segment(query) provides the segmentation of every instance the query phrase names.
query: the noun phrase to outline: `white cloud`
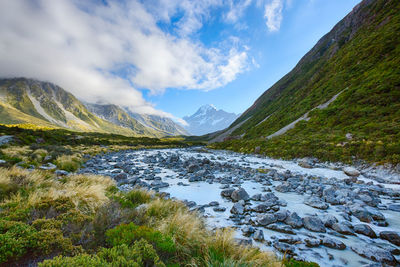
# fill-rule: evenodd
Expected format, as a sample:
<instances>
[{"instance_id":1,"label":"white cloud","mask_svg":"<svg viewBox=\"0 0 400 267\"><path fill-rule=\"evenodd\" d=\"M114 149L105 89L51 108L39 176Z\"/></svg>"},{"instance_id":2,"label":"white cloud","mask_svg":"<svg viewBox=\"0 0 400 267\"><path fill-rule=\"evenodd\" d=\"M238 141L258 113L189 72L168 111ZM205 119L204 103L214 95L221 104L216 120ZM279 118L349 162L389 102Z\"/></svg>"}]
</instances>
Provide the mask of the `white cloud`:
<instances>
[{"instance_id":1,"label":"white cloud","mask_svg":"<svg viewBox=\"0 0 400 267\"><path fill-rule=\"evenodd\" d=\"M285 0L271 0L265 5L264 16L266 19L266 24L269 31L274 32L279 31L282 20L282 12L284 1Z\"/></svg>"},{"instance_id":2,"label":"white cloud","mask_svg":"<svg viewBox=\"0 0 400 267\"><path fill-rule=\"evenodd\" d=\"M207 47L189 36L202 27L204 20L208 19L209 9L222 4L219 0L195 1L173 1L159 0L139 2L135 1L110 1L107 5L95 4L91 1L65 0L52 1L48 0L0 0L0 77L15 77L22 76L51 81L58 84L85 101L111 103L129 107L132 111L152 114L171 115L155 109L153 105L145 100L138 88L149 89L153 94L162 93L168 88L210 90L227 84L235 79L238 74L246 70L248 63L247 51L237 44L216 46L211 48ZM174 33L163 32L157 23L164 21L171 22L172 17L181 14L181 19L175 22Z\"/></svg>"},{"instance_id":3,"label":"white cloud","mask_svg":"<svg viewBox=\"0 0 400 267\"><path fill-rule=\"evenodd\" d=\"M232 23L236 23L243 15L248 6L252 3L252 0L239 0L233 1L235 0L230 0L228 1L230 9L229 10L225 16L225 20Z\"/></svg>"}]
</instances>

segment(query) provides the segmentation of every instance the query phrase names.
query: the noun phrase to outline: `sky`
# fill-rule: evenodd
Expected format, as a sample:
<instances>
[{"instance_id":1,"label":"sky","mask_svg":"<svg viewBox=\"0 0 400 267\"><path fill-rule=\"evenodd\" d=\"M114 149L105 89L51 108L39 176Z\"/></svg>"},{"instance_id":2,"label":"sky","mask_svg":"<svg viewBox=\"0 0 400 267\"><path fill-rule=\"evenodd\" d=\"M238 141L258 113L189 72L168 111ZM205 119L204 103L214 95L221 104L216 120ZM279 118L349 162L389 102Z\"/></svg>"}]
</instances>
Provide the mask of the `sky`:
<instances>
[{"instance_id":1,"label":"sky","mask_svg":"<svg viewBox=\"0 0 400 267\"><path fill-rule=\"evenodd\" d=\"M126 107L135 112L166 116L184 124L181 118L193 114L201 105L210 104L229 112L242 113L266 90L292 69L305 53L356 5L361 0L85 0L0 0L0 78L25 77L53 82L69 91L82 100L94 103L111 103Z\"/></svg>"}]
</instances>

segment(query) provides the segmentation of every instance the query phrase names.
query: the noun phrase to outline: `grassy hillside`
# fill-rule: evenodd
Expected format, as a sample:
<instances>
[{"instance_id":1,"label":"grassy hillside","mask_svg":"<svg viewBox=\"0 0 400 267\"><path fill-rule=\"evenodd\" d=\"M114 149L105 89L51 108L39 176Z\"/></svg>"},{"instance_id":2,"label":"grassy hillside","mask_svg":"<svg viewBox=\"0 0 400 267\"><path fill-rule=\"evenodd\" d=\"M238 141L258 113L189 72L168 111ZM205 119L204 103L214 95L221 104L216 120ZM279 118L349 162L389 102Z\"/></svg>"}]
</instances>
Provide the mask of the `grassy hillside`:
<instances>
[{"instance_id":1,"label":"grassy hillside","mask_svg":"<svg viewBox=\"0 0 400 267\"><path fill-rule=\"evenodd\" d=\"M257 145L261 147L261 152L271 156L288 158L308 156L313 156L326 160L350 161L356 158L374 162L383 162L400 163L400 34L400 2L393 0L364 1L322 38L310 52L305 55L294 69L264 93L231 127L248 120L232 133L230 140L213 146L219 148L226 148L251 153ZM280 136L267 140L265 137L277 131L319 105L326 102L341 91L343 91L336 100L323 110L314 110L309 114L310 120L298 123L295 128ZM347 133L351 134L353 138L346 138Z\"/></svg>"},{"instance_id":2,"label":"grassy hillside","mask_svg":"<svg viewBox=\"0 0 400 267\"><path fill-rule=\"evenodd\" d=\"M96 132L120 134L130 136L143 136L160 137L162 134L145 127L134 120L128 121L124 118L130 125L120 125L100 118L89 111L77 98L60 87L51 83L22 78L17 78L13 79L0 79L0 123L7 124L23 124L28 123L35 124L39 126L52 126L55 128L64 128L87 132Z\"/></svg>"}]
</instances>

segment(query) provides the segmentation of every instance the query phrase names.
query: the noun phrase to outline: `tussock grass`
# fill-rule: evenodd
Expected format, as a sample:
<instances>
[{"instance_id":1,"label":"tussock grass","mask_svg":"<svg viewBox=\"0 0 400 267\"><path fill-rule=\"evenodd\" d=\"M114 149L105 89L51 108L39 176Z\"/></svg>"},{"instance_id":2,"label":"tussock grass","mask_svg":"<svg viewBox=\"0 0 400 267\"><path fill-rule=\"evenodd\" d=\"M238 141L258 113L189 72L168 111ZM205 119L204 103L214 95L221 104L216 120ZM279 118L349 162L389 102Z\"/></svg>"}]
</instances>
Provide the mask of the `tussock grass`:
<instances>
[{"instance_id":1,"label":"tussock grass","mask_svg":"<svg viewBox=\"0 0 400 267\"><path fill-rule=\"evenodd\" d=\"M82 163L82 158L80 154L76 154L72 155L64 155L58 156L55 162L55 163L59 169L60 169L71 172L78 170Z\"/></svg>"}]
</instances>

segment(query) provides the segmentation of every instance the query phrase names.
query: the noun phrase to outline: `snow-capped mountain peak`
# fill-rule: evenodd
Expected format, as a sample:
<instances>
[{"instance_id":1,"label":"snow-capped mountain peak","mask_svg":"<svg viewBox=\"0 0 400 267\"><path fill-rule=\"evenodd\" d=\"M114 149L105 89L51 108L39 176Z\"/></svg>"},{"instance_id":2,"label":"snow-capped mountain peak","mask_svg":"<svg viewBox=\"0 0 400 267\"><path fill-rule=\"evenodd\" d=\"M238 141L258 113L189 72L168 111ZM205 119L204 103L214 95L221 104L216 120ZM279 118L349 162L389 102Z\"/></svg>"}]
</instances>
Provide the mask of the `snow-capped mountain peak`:
<instances>
[{"instance_id":1,"label":"snow-capped mountain peak","mask_svg":"<svg viewBox=\"0 0 400 267\"><path fill-rule=\"evenodd\" d=\"M207 104L200 107L193 115L182 118L189 124L185 128L192 134L197 135L201 135L220 130L225 128L229 126L238 116L238 115L221 110L218 110L213 104Z\"/></svg>"}]
</instances>

